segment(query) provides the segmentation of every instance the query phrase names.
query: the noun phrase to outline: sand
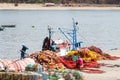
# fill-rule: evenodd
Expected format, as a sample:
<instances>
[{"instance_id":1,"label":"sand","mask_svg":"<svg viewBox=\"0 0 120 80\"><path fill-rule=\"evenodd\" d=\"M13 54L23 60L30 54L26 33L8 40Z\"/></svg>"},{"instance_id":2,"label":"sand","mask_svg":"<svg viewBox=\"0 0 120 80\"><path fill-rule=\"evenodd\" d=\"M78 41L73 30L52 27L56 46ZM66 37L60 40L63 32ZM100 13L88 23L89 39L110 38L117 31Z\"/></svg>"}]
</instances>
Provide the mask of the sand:
<instances>
[{"instance_id":1,"label":"sand","mask_svg":"<svg viewBox=\"0 0 120 80\"><path fill-rule=\"evenodd\" d=\"M101 74L95 73L83 73L83 75L85 79L86 80L120 80L120 67L117 67L112 65L117 65L115 64L120 65L120 59L116 60L105 60L99 61L99 63L103 63L108 64L107 66L103 66L100 68L98 69L101 70L105 71L106 72ZM113 56L119 56L120 58L120 50L113 50L111 51L105 51L108 53ZM107 67L109 66L113 66L114 67Z\"/></svg>"},{"instance_id":2,"label":"sand","mask_svg":"<svg viewBox=\"0 0 120 80\"><path fill-rule=\"evenodd\" d=\"M58 5L60 6L55 6L45 7L45 5L43 4L18 4L18 6L13 5L15 4L12 4L8 3L10 4L6 3L0 3L0 10L120 10L120 7L118 6L105 6L107 7L101 6L82 6L78 7L80 6L75 7L77 6L72 7L68 7L62 6Z\"/></svg>"}]
</instances>

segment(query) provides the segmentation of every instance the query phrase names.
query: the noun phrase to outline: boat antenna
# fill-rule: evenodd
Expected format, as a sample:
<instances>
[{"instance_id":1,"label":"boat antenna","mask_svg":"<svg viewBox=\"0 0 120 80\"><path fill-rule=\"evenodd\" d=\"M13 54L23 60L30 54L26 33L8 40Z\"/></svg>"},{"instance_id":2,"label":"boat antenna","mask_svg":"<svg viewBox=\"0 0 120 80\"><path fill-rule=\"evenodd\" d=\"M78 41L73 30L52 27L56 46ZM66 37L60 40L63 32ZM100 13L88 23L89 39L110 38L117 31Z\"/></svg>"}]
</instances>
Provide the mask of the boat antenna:
<instances>
[{"instance_id":1,"label":"boat antenna","mask_svg":"<svg viewBox=\"0 0 120 80\"><path fill-rule=\"evenodd\" d=\"M49 37L50 40L51 38L52 32L52 28L48 25Z\"/></svg>"}]
</instances>

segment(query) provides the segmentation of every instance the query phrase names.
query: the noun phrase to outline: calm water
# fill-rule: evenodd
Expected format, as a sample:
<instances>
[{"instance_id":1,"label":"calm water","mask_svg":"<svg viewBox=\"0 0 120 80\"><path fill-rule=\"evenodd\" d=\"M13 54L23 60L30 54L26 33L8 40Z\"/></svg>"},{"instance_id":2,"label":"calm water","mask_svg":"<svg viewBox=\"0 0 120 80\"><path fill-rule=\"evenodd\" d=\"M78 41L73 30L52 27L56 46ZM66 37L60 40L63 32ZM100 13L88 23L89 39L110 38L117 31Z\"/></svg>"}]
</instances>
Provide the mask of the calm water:
<instances>
[{"instance_id":1,"label":"calm water","mask_svg":"<svg viewBox=\"0 0 120 80\"><path fill-rule=\"evenodd\" d=\"M82 45L83 47L93 45L99 47L103 50L108 50L116 48L120 48L120 11L99 11L91 10L85 11L87 10L75 11L69 11L71 10L65 11L41 11L33 10L29 11L19 10L0 10L0 24L16 24L16 28L7 28L3 31L0 31L0 58L3 59L15 59L20 57L20 52L19 50L23 47L20 45L25 45L30 49L26 52L31 53L40 50L41 50L43 40L47 35L48 37L48 33L47 29L48 25L52 27L54 31L53 36L51 36L55 39L64 38L64 36L60 34L57 28L61 27L62 28L72 28L72 18L74 18L79 23L78 25L78 29L79 33L78 36L78 40L80 40L84 42ZM31 26L35 26L34 28Z\"/></svg>"}]
</instances>

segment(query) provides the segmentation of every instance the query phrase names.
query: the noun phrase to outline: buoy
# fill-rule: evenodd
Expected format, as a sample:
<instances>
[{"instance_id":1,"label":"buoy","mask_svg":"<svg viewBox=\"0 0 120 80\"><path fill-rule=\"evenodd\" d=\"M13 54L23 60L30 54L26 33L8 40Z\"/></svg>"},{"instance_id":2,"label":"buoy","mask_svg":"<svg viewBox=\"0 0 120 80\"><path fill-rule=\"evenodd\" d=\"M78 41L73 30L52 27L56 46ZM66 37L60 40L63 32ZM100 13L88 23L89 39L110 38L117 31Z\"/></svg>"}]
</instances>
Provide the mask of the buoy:
<instances>
[{"instance_id":1,"label":"buoy","mask_svg":"<svg viewBox=\"0 0 120 80\"><path fill-rule=\"evenodd\" d=\"M33 29L35 26L32 26Z\"/></svg>"}]
</instances>

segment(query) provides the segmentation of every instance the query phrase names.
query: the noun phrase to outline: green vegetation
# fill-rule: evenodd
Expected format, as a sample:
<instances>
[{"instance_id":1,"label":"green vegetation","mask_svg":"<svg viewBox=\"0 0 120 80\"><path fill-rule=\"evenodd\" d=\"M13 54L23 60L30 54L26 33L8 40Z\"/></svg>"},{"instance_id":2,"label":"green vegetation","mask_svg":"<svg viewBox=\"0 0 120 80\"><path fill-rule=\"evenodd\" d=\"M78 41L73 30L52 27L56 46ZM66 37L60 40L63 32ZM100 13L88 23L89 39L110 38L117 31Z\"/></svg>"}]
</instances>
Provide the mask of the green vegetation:
<instances>
[{"instance_id":1,"label":"green vegetation","mask_svg":"<svg viewBox=\"0 0 120 80\"><path fill-rule=\"evenodd\" d=\"M69 3L82 3L95 4L120 4L120 0L0 0L0 3L17 3L15 2L20 3L49 3L50 2L60 4L60 3L64 4Z\"/></svg>"}]
</instances>

